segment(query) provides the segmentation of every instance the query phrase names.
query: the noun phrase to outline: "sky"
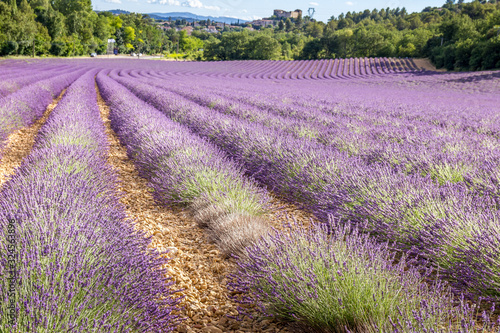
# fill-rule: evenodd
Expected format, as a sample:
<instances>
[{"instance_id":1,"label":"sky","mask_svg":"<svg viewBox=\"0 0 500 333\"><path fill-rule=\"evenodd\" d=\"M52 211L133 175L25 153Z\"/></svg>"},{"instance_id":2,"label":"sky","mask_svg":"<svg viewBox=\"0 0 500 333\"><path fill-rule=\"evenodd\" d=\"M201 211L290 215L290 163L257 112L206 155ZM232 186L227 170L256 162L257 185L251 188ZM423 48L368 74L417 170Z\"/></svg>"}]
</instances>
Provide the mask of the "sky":
<instances>
[{"instance_id":1,"label":"sky","mask_svg":"<svg viewBox=\"0 0 500 333\"><path fill-rule=\"evenodd\" d=\"M103 10L120 9L132 12L145 13L190 12L194 14L208 16L226 16L249 20L272 16L274 8L289 11L297 9L302 9L304 17L312 6L315 10L314 19L327 22L330 17L351 11L359 12L368 9L373 9L405 7L409 13L414 12L419 12L427 6L440 6L445 3L445 0L366 0L255 0L247 1L239 0L92 0L94 10Z\"/></svg>"}]
</instances>

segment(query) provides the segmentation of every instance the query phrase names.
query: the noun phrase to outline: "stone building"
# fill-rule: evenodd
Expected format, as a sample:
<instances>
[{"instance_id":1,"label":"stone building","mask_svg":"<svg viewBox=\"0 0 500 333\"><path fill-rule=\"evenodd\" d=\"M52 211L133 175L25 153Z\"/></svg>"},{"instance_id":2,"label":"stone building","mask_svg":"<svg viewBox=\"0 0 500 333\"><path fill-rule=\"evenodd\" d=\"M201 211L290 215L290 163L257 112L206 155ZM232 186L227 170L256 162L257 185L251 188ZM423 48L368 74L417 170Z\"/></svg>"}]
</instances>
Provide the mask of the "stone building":
<instances>
[{"instance_id":1,"label":"stone building","mask_svg":"<svg viewBox=\"0 0 500 333\"><path fill-rule=\"evenodd\" d=\"M293 18L295 19L299 17L299 15L302 15L302 11L299 9L294 10L296 11L286 11L278 9L275 9L273 13L278 19L283 18Z\"/></svg>"}]
</instances>

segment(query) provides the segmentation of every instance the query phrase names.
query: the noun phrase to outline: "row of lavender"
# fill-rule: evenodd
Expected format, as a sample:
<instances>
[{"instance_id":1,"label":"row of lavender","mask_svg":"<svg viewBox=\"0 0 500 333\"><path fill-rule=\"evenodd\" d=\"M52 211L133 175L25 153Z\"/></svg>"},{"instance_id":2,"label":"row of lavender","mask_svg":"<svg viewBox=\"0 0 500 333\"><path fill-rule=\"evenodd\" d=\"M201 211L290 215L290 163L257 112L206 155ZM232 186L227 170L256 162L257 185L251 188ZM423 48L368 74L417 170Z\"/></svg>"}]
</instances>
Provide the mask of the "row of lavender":
<instances>
[{"instance_id":1,"label":"row of lavender","mask_svg":"<svg viewBox=\"0 0 500 333\"><path fill-rule=\"evenodd\" d=\"M499 165L496 150L492 150L485 163L481 163L469 174L467 168L475 167L474 162L480 162L477 154L486 153L485 146L472 145L477 138L496 145L496 138L490 140L488 135L469 133L472 144L467 149L476 148L469 160L458 160L464 150L457 150L455 161L448 159L439 164L440 156L428 161L435 171L421 174L425 168L417 165L416 172L407 172L406 168L397 168L388 163L377 163L369 164L362 158L306 138L299 138L280 129L231 114L233 109L218 112L190 101L173 92L132 79L114 75L116 79L128 87L139 96L164 112L173 119L184 124L200 135L215 143L235 159L241 162L255 179L295 202L302 204L324 221L331 215L363 224L371 231L383 238L398 242L403 249L413 251L439 265L458 292L465 292L472 296L487 296L498 299L500 287L500 264L497 260L500 237L497 226L499 221L495 171ZM461 163L465 171L454 168ZM258 111L252 117L260 116ZM451 144L449 140L442 144Z\"/></svg>"},{"instance_id":2,"label":"row of lavender","mask_svg":"<svg viewBox=\"0 0 500 333\"><path fill-rule=\"evenodd\" d=\"M500 73L464 73L413 75L403 75L399 76L389 75L363 80L352 80L347 83L339 82L271 82L256 84L251 80L219 80L206 77L197 79L197 88L208 89L217 93L226 92L223 97L250 103L260 108L272 109L284 107L292 115L310 108L326 113L347 117L338 125L355 120L367 121L374 124L387 120L387 123L399 127L401 121L411 121L424 122L440 127L451 127L499 136L498 93L500 86ZM136 73L139 75L157 78L170 79L165 73L144 70ZM192 85L193 79L177 77L175 81L175 87ZM474 87L482 87L483 92L470 88L469 83Z\"/></svg>"},{"instance_id":3,"label":"row of lavender","mask_svg":"<svg viewBox=\"0 0 500 333\"><path fill-rule=\"evenodd\" d=\"M493 105L483 110L481 121L483 127L471 128L472 121L465 126L448 126L428 120L423 117L415 118L415 112L406 119L389 115L382 115L376 111L374 116L367 112L363 114L352 112L334 113L324 105L321 109L317 104L313 106L283 103L283 97L274 99L268 92L265 100L246 88L237 92L222 88L201 87L194 91L177 80L176 85L167 89L206 107L275 129L290 133L298 138L308 139L361 158L367 164L388 164L406 174L418 174L431 177L435 182L442 184L447 182L462 183L472 192L483 193L497 196L499 144L497 137L497 114ZM159 87L165 87L167 82L154 75L144 75L131 71L131 76ZM492 124L489 130L484 131L484 124ZM385 109L390 109L386 104Z\"/></svg>"},{"instance_id":4,"label":"row of lavender","mask_svg":"<svg viewBox=\"0 0 500 333\"><path fill-rule=\"evenodd\" d=\"M119 203L116 189L117 181L115 174L106 163L108 144L104 125L99 116L94 78L98 70L92 70L84 74L70 86L62 99L40 131L33 150L13 176L3 187L0 196L0 331L11 332L153 332L170 331L177 324L177 317L171 314L177 302L171 295L170 285L165 276L165 259L160 258L158 253L148 248L149 240L133 228L132 221L127 221L124 207Z\"/></svg>"},{"instance_id":5,"label":"row of lavender","mask_svg":"<svg viewBox=\"0 0 500 333\"><path fill-rule=\"evenodd\" d=\"M495 188L488 169L497 170L494 166L499 147L497 139L482 133L470 133L454 127L443 127L414 119L402 120L392 116L376 117L366 114L361 118L349 113L340 114L332 113L327 110L318 112L317 107L294 105L270 98L269 93L264 100L247 89L242 89L238 92L227 90L223 87L199 86L195 91L178 79L176 85L167 89L206 107L272 128L290 133L298 138L305 138L348 153L351 156L360 156L367 164L380 163L389 164L407 173L429 175L439 182L454 181L462 181L466 178L471 179L473 189L490 191ZM165 87L168 83L157 76L138 73L131 71L129 75L160 88ZM424 148L420 133L426 133L426 140L429 144ZM478 163L478 152L481 152L484 162ZM129 73L123 72L124 78Z\"/></svg>"},{"instance_id":6,"label":"row of lavender","mask_svg":"<svg viewBox=\"0 0 500 333\"><path fill-rule=\"evenodd\" d=\"M230 287L237 293L246 295L240 302L251 302L263 307L272 309L270 313L305 326L323 330L339 330L394 331L413 332L417 330L440 331L475 331L474 310L462 302L460 307L454 307L451 292L444 286L436 282L431 288L424 282L425 278L415 269L407 270L408 262L402 257L397 265L392 264L394 257L388 248L342 226L333 228L335 237L327 237L328 231L319 227L311 230L296 228L291 235L278 232L271 238L264 238L240 257L240 271L234 275L235 281ZM209 234L224 249L236 254L267 231L266 224L256 219L255 208L248 210L248 205L255 206L256 189L252 186L241 186L242 173L234 172L235 164L224 157L220 150L200 139L183 126L173 122L101 72L96 79L104 98L111 106L111 123L143 176L149 180L158 201L165 204L190 204L198 221L208 227ZM246 215L246 219L234 218L235 214ZM199 198L210 201L199 205ZM491 324L486 320L485 328Z\"/></svg>"},{"instance_id":7,"label":"row of lavender","mask_svg":"<svg viewBox=\"0 0 500 333\"><path fill-rule=\"evenodd\" d=\"M3 98L9 94L25 86L41 80L52 77L59 74L64 71L67 71L71 69L68 65L58 64L52 65L39 66L32 68L26 66L26 65L13 68L9 70L4 69L0 75L0 98Z\"/></svg>"},{"instance_id":8,"label":"row of lavender","mask_svg":"<svg viewBox=\"0 0 500 333\"><path fill-rule=\"evenodd\" d=\"M187 128L168 119L160 112L131 94L122 86L101 72L96 78L102 95L111 108L110 117L112 127L122 143L126 146L128 154L133 160L142 176L149 181L156 200L165 205L187 206L200 226L207 227L211 238L216 241L226 254L236 253L251 242L268 232L269 226L261 217L266 213L270 199L266 192L260 189L251 181L244 176L241 165L233 162L219 149L191 132Z\"/></svg>"},{"instance_id":9,"label":"row of lavender","mask_svg":"<svg viewBox=\"0 0 500 333\"><path fill-rule=\"evenodd\" d=\"M19 74L24 75L24 87L0 99L0 151L5 146L8 135L16 130L26 126L29 126L42 116L47 107L53 100L57 96L72 82L84 73L86 69L72 69L56 68L56 71L52 68L49 72L27 77L28 72L24 71ZM12 82L10 78L6 82Z\"/></svg>"},{"instance_id":10,"label":"row of lavender","mask_svg":"<svg viewBox=\"0 0 500 333\"><path fill-rule=\"evenodd\" d=\"M266 79L292 80L317 79L321 80L340 79L345 79L357 77L370 77L397 73L420 72L423 70L417 66L412 59L380 58L350 58L346 59L307 60L295 61L239 61L221 62L199 63L192 63L178 64L173 68L162 69L161 71L170 76L176 77L191 76L204 76L218 78Z\"/></svg>"},{"instance_id":11,"label":"row of lavender","mask_svg":"<svg viewBox=\"0 0 500 333\"><path fill-rule=\"evenodd\" d=\"M463 304L458 308L451 307L451 297L447 289L439 284L432 289L421 283L424 278L415 269L405 273L405 260L394 266L389 251L365 237L332 222L333 230L298 230L290 235L279 233L249 249L246 256L241 258L239 273L234 276L238 282L232 286L237 292L258 291L243 302L252 301L264 307L270 307L282 317L321 329L339 330L392 331L474 331L473 312ZM240 165L227 161L221 152L183 127L169 121L148 105L137 100L125 89L101 74L98 80L112 107L112 124L145 178L149 179L158 199L164 203L189 204L199 223L208 225L211 236L223 246L230 241L227 253L240 249L265 231L266 223L258 218L265 210L265 193L243 177L240 169L242 165L261 182L266 183L266 173L279 168L279 162L291 172L284 186L274 188L280 191L289 186L285 193L296 190L293 186L300 185L302 166L311 167L308 175L328 176L332 173L321 173L323 165L316 163L327 155L320 149L319 156L306 155L294 165L288 160L297 158L297 154L275 158L273 143L289 154L294 143L307 142L312 150L328 145L290 132L291 146L286 145L286 139L272 142L285 131L271 117L263 118L262 105L257 105L250 95L223 108L209 101L204 114L208 120L219 113L230 113L219 122L196 125L193 130L220 144L228 136L227 131L244 131L245 144L251 143L253 129L246 125L255 123L261 127L270 129L274 136L265 137L267 133L257 132L261 145L249 146L250 154L240 144L237 151L224 146L229 156L239 160ZM177 121L189 118L183 113L203 111L196 104L188 103L179 94L188 93L186 89L179 89L169 95L184 106L185 110L177 109L174 102L172 111L181 113ZM256 172L243 162L248 156L253 160L261 147L266 148L263 166ZM275 115L285 124L288 120L286 112L300 114L304 109L278 109ZM156 105L154 95L161 95L167 92L150 88L150 95L140 95ZM231 98L230 92L241 91L241 87L228 87L218 101ZM136 84L138 79L116 78L125 85ZM184 96L203 104L203 93L196 96ZM279 92L274 94L276 99L297 97ZM260 90L247 85L251 94ZM306 198L306 201L321 198L322 192L318 197ZM332 178L325 177L322 182L329 183ZM298 103L306 104L310 102L298 99ZM251 230L264 227L260 233ZM248 118L254 111L256 119ZM333 231L335 237L325 236ZM268 85L261 89L271 91ZM270 104L269 111L276 111ZM461 321L461 327L453 326ZM176 79L176 85L183 83ZM186 122L192 128L194 123ZM364 292L358 292L361 285Z\"/></svg>"}]
</instances>

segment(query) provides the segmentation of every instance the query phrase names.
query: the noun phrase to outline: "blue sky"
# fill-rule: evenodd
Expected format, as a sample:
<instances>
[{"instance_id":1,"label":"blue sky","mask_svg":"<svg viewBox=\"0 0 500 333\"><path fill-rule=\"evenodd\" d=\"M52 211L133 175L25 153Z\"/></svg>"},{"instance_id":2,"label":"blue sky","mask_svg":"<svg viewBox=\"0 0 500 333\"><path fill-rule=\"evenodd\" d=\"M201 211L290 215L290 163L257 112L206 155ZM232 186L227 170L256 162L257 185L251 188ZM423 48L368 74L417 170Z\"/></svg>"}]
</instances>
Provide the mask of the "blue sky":
<instances>
[{"instance_id":1,"label":"blue sky","mask_svg":"<svg viewBox=\"0 0 500 333\"><path fill-rule=\"evenodd\" d=\"M445 3L445 0L420 0L416 1L402 0L293 0L254 0L250 1L238 0L92 0L94 9L101 10L120 9L135 12L145 13L160 12L189 12L200 15L221 16L235 17L250 20L265 17L272 15L273 9L293 10L300 9L306 14L309 7L314 7L316 11L314 18L325 22L333 15L338 16L340 13L350 11L361 11L367 9L392 7L390 8L404 7L410 12L420 11L427 6L440 6Z\"/></svg>"}]
</instances>

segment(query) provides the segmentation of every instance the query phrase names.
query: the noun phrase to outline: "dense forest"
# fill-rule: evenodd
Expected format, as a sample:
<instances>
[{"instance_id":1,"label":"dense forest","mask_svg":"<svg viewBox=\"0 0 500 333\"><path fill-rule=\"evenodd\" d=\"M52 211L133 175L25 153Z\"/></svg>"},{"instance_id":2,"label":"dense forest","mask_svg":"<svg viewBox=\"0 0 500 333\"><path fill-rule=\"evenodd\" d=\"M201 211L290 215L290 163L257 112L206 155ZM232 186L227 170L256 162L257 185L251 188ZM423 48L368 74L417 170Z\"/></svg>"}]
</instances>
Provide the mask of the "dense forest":
<instances>
[{"instance_id":1,"label":"dense forest","mask_svg":"<svg viewBox=\"0 0 500 333\"><path fill-rule=\"evenodd\" d=\"M337 17L332 17L327 24L303 17L293 21L289 19L272 28L261 29L259 33L237 32L224 33L216 38L212 37L205 43L204 54L207 59L312 59L358 57L429 57L438 68L444 67L448 69L472 70L500 68L500 2L495 1L476 1L469 3L449 1L440 8L426 8L420 13L407 13L405 9L385 9L343 14Z\"/></svg>"},{"instance_id":2,"label":"dense forest","mask_svg":"<svg viewBox=\"0 0 500 333\"><path fill-rule=\"evenodd\" d=\"M0 55L45 55L49 54L59 56L89 55L91 52L106 53L109 38L115 39L119 53L127 53L133 50L146 53L159 53L164 51L170 42L165 34L155 27L153 20L146 16L139 14L131 14L115 16L109 12L96 13L92 8L91 0L0 0Z\"/></svg>"},{"instance_id":3,"label":"dense forest","mask_svg":"<svg viewBox=\"0 0 500 333\"><path fill-rule=\"evenodd\" d=\"M337 17L332 16L327 23L317 21L306 16L277 22L274 26L253 30L243 24L235 28L225 28L219 33L209 33L201 26L193 30L190 37L186 31L178 31L187 22L178 22L175 29L164 31L158 28L154 21L145 14L122 14L115 16L108 12L93 12L90 0L0 0L0 51L2 55L29 55L33 53L40 55L50 54L60 56L83 55L92 52L106 53L108 37L116 40L115 46L120 53L139 52L153 54L181 53L182 57L200 60L289 59L311 59L361 57L429 57L438 68L462 70L474 70L500 68L500 4L497 0L468 2L448 0L442 7L428 7L419 13L408 13L405 8L366 10L362 12L348 12Z\"/></svg>"}]
</instances>

